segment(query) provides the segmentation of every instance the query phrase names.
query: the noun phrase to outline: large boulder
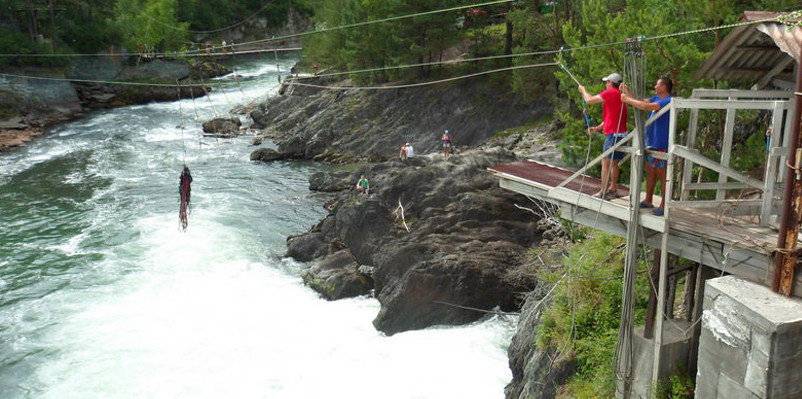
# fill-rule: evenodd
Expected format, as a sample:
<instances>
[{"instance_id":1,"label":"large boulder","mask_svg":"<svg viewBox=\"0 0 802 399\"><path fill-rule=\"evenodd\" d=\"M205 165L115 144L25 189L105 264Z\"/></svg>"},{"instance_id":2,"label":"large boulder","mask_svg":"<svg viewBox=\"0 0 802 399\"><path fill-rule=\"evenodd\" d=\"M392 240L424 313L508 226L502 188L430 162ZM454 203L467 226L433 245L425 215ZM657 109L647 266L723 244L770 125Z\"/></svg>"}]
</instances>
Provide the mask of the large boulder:
<instances>
[{"instance_id":1,"label":"large boulder","mask_svg":"<svg viewBox=\"0 0 802 399\"><path fill-rule=\"evenodd\" d=\"M346 248L329 255L317 262L309 269L302 274L304 282L328 300L333 300L369 294L373 285L370 277L360 272L360 268L352 254Z\"/></svg>"},{"instance_id":2,"label":"large boulder","mask_svg":"<svg viewBox=\"0 0 802 399\"><path fill-rule=\"evenodd\" d=\"M313 232L311 233L304 234L297 236L290 236L287 240L287 245L288 249L286 255L302 262L307 262L324 255L328 252L328 244L324 242L322 234Z\"/></svg>"},{"instance_id":3,"label":"large boulder","mask_svg":"<svg viewBox=\"0 0 802 399\"><path fill-rule=\"evenodd\" d=\"M238 118L229 118L219 117L205 122L202 124L203 130L206 133L221 135L235 135L239 133L241 122Z\"/></svg>"},{"instance_id":4,"label":"large boulder","mask_svg":"<svg viewBox=\"0 0 802 399\"><path fill-rule=\"evenodd\" d=\"M286 155L279 152L273 149L267 148L260 148L250 153L250 160L254 161L269 162L286 159Z\"/></svg>"},{"instance_id":5,"label":"large boulder","mask_svg":"<svg viewBox=\"0 0 802 399\"><path fill-rule=\"evenodd\" d=\"M324 274L322 289L330 293L346 289L339 284L351 284L361 265L365 275L372 272L373 288L382 308L373 322L376 328L388 334L440 324L464 324L484 317L484 313L464 308L517 310L522 301L515 293L531 291L536 284L535 272L524 256L531 245L538 243L543 229L538 227L537 219L513 205L527 200L499 188L493 178L485 172L487 166L513 159L508 152L472 151L446 159L441 156L421 157L419 161L406 163L395 160L362 167L351 176L364 174L371 182L371 194L367 196L348 190L341 191L332 202L329 215L302 237L309 241L292 242L288 254L300 260L309 259L311 252L319 253L318 258L347 248L355 263ZM318 188L337 188L339 180L335 175L323 173L312 176L310 186ZM404 207L405 228L400 216L399 201Z\"/></svg>"},{"instance_id":6,"label":"large boulder","mask_svg":"<svg viewBox=\"0 0 802 399\"><path fill-rule=\"evenodd\" d=\"M226 75L232 73L231 69L219 63L206 60L208 61L198 61L190 66L190 77L194 80L203 80Z\"/></svg>"},{"instance_id":7,"label":"large boulder","mask_svg":"<svg viewBox=\"0 0 802 399\"><path fill-rule=\"evenodd\" d=\"M190 76L190 68L188 63L184 61L162 60L159 59L148 62L143 62L133 66L127 66L123 67L117 78L121 80L150 81L154 80L172 82L185 79Z\"/></svg>"},{"instance_id":8,"label":"large boulder","mask_svg":"<svg viewBox=\"0 0 802 399\"><path fill-rule=\"evenodd\" d=\"M336 192L350 189L355 183L351 173L342 171L329 172L327 171L320 171L312 174L309 178L309 188L311 191L330 192Z\"/></svg>"}]
</instances>

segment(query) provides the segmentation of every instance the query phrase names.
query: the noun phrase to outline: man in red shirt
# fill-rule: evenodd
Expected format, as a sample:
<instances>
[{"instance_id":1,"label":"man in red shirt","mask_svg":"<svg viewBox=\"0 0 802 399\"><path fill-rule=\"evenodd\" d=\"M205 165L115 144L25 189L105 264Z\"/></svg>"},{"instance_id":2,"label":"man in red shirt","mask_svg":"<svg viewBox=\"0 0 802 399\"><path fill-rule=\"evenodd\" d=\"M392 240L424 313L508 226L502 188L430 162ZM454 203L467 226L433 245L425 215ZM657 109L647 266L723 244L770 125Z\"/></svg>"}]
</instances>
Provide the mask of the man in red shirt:
<instances>
[{"instance_id":1,"label":"man in red shirt","mask_svg":"<svg viewBox=\"0 0 802 399\"><path fill-rule=\"evenodd\" d=\"M620 74L612 73L602 79L606 85L606 89L596 95L590 95L584 86L580 85L579 90L585 102L589 105L602 104L603 112L603 122L597 126L588 129L588 133L602 131L605 136L603 151L606 151L626 136L627 132L627 107L621 100L621 92L619 88L623 80ZM594 195L604 198L609 197L617 197L617 182L620 174L619 161L624 158L625 153L615 151L602 160L601 190Z\"/></svg>"}]
</instances>

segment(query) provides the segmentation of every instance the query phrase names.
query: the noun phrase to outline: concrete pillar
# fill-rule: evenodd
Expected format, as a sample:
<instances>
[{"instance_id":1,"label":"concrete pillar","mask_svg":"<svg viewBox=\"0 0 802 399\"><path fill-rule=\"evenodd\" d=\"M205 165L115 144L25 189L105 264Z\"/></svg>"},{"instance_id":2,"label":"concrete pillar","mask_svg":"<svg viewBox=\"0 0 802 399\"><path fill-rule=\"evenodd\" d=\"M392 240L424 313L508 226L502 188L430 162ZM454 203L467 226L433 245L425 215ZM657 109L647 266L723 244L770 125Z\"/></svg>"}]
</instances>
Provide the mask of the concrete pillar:
<instances>
[{"instance_id":1,"label":"concrete pillar","mask_svg":"<svg viewBox=\"0 0 802 399\"><path fill-rule=\"evenodd\" d=\"M704 295L704 307L698 357L695 399L781 399L802 398L802 299L789 298L773 293L769 288L731 276L708 280Z\"/></svg>"}]
</instances>

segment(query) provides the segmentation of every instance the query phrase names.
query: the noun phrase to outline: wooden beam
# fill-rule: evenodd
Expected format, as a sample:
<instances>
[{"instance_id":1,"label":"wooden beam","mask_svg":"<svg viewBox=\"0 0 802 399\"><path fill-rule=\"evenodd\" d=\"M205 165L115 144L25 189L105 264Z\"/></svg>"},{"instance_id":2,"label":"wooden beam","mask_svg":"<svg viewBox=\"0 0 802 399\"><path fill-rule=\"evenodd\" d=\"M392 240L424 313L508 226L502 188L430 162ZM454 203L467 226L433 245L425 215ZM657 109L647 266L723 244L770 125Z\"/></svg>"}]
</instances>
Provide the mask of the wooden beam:
<instances>
[{"instance_id":1,"label":"wooden beam","mask_svg":"<svg viewBox=\"0 0 802 399\"><path fill-rule=\"evenodd\" d=\"M702 99L711 98L728 99L730 98L738 100L743 99L791 99L792 97L790 92L779 90L749 90L727 89L713 89L700 88L696 89L693 89L691 98Z\"/></svg>"},{"instance_id":2,"label":"wooden beam","mask_svg":"<svg viewBox=\"0 0 802 399\"><path fill-rule=\"evenodd\" d=\"M681 187L680 200L687 200L690 192L687 186L691 183L693 166L693 162L685 158L682 173ZM686 139L686 146L691 149L695 148L696 136L698 128L698 123L699 109L692 109L690 112L689 127ZM695 89L692 96L697 96L697 90Z\"/></svg>"},{"instance_id":3,"label":"wooden beam","mask_svg":"<svg viewBox=\"0 0 802 399\"><path fill-rule=\"evenodd\" d=\"M663 337L663 324L667 283L668 253L670 230L670 226L666 226L662 234L660 250L661 251L660 266L658 282L658 298L654 340L653 365L652 371L651 386L656 387L659 382L659 374L661 361ZM664 212L664 219L668 221L670 217L673 185L674 157L672 156L667 160L665 194L663 199L665 203ZM676 134L677 108L672 107L669 122L669 144L674 143Z\"/></svg>"},{"instance_id":4,"label":"wooden beam","mask_svg":"<svg viewBox=\"0 0 802 399\"><path fill-rule=\"evenodd\" d=\"M705 182L701 183L688 183L686 187L682 187L690 191L707 190L712 190L725 189L727 190L742 189L750 187L747 184L739 182L729 182L725 183L711 182Z\"/></svg>"},{"instance_id":5,"label":"wooden beam","mask_svg":"<svg viewBox=\"0 0 802 399\"><path fill-rule=\"evenodd\" d=\"M603 158L608 156L614 152L620 147L627 142L632 139L637 130L633 130L633 131L629 133L623 138L610 148L595 158L583 167L567 178L556 187L563 187L572 181L577 177L585 173L589 169L599 163Z\"/></svg>"},{"instance_id":6,"label":"wooden beam","mask_svg":"<svg viewBox=\"0 0 802 399\"><path fill-rule=\"evenodd\" d=\"M762 190L763 188L763 182L745 175L728 167L725 167L712 160L704 156L696 150L692 150L678 144L674 144L670 152L680 157L690 160L699 165L725 175L736 180L743 182L752 187Z\"/></svg>"},{"instance_id":7,"label":"wooden beam","mask_svg":"<svg viewBox=\"0 0 802 399\"><path fill-rule=\"evenodd\" d=\"M607 215L624 222L629 222L629 207L624 205L618 204L565 188L561 187L555 187L549 191L548 197L553 200L591 210L600 214ZM662 232L665 227L665 223L664 218L652 215L644 210L640 217L640 225L651 230Z\"/></svg>"},{"instance_id":8,"label":"wooden beam","mask_svg":"<svg viewBox=\"0 0 802 399\"><path fill-rule=\"evenodd\" d=\"M678 108L695 109L723 109L761 109L770 110L774 108L774 101L760 100L734 100L736 101L724 100L696 99L690 99L674 98L673 100Z\"/></svg>"},{"instance_id":9,"label":"wooden beam","mask_svg":"<svg viewBox=\"0 0 802 399\"><path fill-rule=\"evenodd\" d=\"M720 164L729 168L733 141L735 120L736 116L736 109L727 109L725 120L723 139L722 143ZM726 190L718 189L716 192L716 200L723 200L726 196ZM723 174L719 174L718 181L720 184L727 183L727 176Z\"/></svg>"},{"instance_id":10,"label":"wooden beam","mask_svg":"<svg viewBox=\"0 0 802 399\"><path fill-rule=\"evenodd\" d=\"M788 65L792 64L794 61L794 59L786 55L785 58L779 62L760 79L755 85L757 89L761 89L768 85L772 78L786 69Z\"/></svg>"}]
</instances>

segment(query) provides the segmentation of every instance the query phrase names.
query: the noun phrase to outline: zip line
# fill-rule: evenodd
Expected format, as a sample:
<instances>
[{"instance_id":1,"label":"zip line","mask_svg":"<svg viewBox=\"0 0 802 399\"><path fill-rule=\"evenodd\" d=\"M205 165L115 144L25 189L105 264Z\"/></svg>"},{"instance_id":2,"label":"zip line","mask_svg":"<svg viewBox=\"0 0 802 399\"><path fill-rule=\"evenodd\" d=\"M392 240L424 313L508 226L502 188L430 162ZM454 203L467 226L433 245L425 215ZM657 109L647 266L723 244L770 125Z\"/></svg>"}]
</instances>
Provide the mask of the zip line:
<instances>
[{"instance_id":1,"label":"zip line","mask_svg":"<svg viewBox=\"0 0 802 399\"><path fill-rule=\"evenodd\" d=\"M520 69L526 69L559 65L556 62L547 63L524 65L496 69L457 76L438 80L398 85L376 86L330 86L293 82L287 84L293 85L326 89L343 90L350 90L354 89L365 90L385 90L417 87L431 85L464 79L501 72ZM223 84L204 84L192 83L184 84L152 83L121 81L115 81L76 79L52 77L33 76L14 74L0 73L0 76L27 79L32 79L54 81L64 81L80 83L91 83L134 86L165 87L199 87L204 88L208 86L215 87L221 87L234 86Z\"/></svg>"},{"instance_id":2,"label":"zip line","mask_svg":"<svg viewBox=\"0 0 802 399\"><path fill-rule=\"evenodd\" d=\"M316 29L302 32L238 43L209 47L208 50L217 50L267 42L285 40L291 38L307 36L312 34L328 32L358 27L366 26L374 24L401 20L423 16L462 10L518 1L519 0L494 0L484 2L414 13L341 25L328 28ZM149 53L129 53L130 55L171 56L193 56L202 50L190 50L186 51L163 52ZM91 54L69 53L64 53L52 56L73 56L77 57L82 56L106 56L109 54L101 53ZM0 54L0 56L38 56L34 54Z\"/></svg>"},{"instance_id":3,"label":"zip line","mask_svg":"<svg viewBox=\"0 0 802 399\"><path fill-rule=\"evenodd\" d=\"M0 53L0 57L92 57L104 57L127 56L137 56L159 58L166 58L174 54L178 57L187 56L187 54L179 53L158 53L121 52L117 53L46 53L40 54L18 53ZM274 48L234 51L220 51L208 53L203 52L190 55L193 57L222 56L263 53L284 52L301 51L303 47L283 47L281 48Z\"/></svg>"},{"instance_id":4,"label":"zip line","mask_svg":"<svg viewBox=\"0 0 802 399\"><path fill-rule=\"evenodd\" d=\"M391 90L418 87L443 83L501 72L521 69L525 69L554 66L559 65L554 62L548 63L532 64L495 69L448 78L431 81L397 85L367 86L353 86L321 85L295 82L291 80L287 85L294 86L292 85L332 90Z\"/></svg>"},{"instance_id":5,"label":"zip line","mask_svg":"<svg viewBox=\"0 0 802 399\"><path fill-rule=\"evenodd\" d=\"M626 40L575 47L561 47L560 49L470 58L461 60L452 60L400 65L339 72L293 78L297 80L382 71L428 66L454 64L497 59L513 58L530 56L558 54L567 52L602 48L627 44ZM651 41L680 36L709 32L724 29L746 26L760 23L776 21L778 18L768 18L760 20L742 22L652 36L640 36L639 41ZM168 84L121 81L112 81L33 76L14 74L0 73L0 76L57 81L68 81L80 83L94 83L136 86L173 87L176 85ZM357 89L359 86L331 86L307 84L293 81L294 85L341 90ZM417 87L414 84L393 86L365 86L360 89L366 90L385 90L393 88ZM532 68L531 64L517 67L505 68L496 71L501 71L515 69ZM219 85L187 84L188 87L225 86ZM439 83L443 81L458 80L452 77L447 80L435 81L427 84ZM498 1L480 4L493 4L511 0L496 0ZM49 54L46 56L67 56L70 54ZM359 24L378 23L380 19L376 21L367 21ZM547 64L532 64L535 65L560 65L556 63L549 63ZM476 74L469 74L459 78L475 76ZM493 72L486 71L478 73L480 75ZM442 12L440 9L426 13ZM293 51L297 48L291 48L284 51ZM391 18L399 19L406 16L400 16ZM273 49L268 52L279 51L279 49ZM311 31L312 34L320 31ZM1 57L9 54L0 54Z\"/></svg>"}]
</instances>

